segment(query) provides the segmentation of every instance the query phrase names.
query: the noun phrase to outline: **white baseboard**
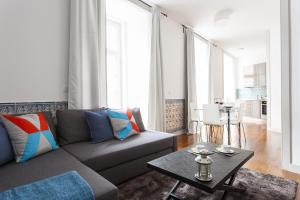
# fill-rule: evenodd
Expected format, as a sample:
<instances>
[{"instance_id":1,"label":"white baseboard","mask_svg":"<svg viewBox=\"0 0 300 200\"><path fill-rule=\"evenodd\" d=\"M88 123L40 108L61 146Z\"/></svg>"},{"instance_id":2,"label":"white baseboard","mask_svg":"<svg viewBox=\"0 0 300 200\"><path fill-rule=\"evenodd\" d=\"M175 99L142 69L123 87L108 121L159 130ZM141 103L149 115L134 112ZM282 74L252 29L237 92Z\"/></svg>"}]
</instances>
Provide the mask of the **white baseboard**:
<instances>
[{"instance_id":1,"label":"white baseboard","mask_svg":"<svg viewBox=\"0 0 300 200\"><path fill-rule=\"evenodd\" d=\"M267 131L270 132L281 133L281 129L268 128Z\"/></svg>"},{"instance_id":2,"label":"white baseboard","mask_svg":"<svg viewBox=\"0 0 300 200\"><path fill-rule=\"evenodd\" d=\"M291 164L287 164L289 165L283 167L285 171L286 170L294 173L300 174L300 166L299 165L295 165L290 163Z\"/></svg>"},{"instance_id":3,"label":"white baseboard","mask_svg":"<svg viewBox=\"0 0 300 200\"><path fill-rule=\"evenodd\" d=\"M177 135L187 134L186 133L187 131L183 129L184 130L179 130L172 133L172 134Z\"/></svg>"}]
</instances>

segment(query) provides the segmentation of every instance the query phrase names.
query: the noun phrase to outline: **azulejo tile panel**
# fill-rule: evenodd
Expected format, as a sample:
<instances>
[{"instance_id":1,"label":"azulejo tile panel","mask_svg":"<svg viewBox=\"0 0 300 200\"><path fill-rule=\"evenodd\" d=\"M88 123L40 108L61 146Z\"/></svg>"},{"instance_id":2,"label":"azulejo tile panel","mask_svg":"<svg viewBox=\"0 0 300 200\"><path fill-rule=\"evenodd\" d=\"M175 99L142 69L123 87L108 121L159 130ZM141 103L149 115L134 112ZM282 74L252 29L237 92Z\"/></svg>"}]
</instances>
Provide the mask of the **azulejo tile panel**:
<instances>
[{"instance_id":1,"label":"azulejo tile panel","mask_svg":"<svg viewBox=\"0 0 300 200\"><path fill-rule=\"evenodd\" d=\"M68 102L64 101L60 102L28 102L6 103L0 103L0 114L17 114L34 113L39 112L50 111L55 120L55 114L57 110L63 110L68 109ZM166 102L165 118L166 122L166 130L171 133L180 130L184 130L186 126L185 125L185 99L167 99Z\"/></svg>"},{"instance_id":2,"label":"azulejo tile panel","mask_svg":"<svg viewBox=\"0 0 300 200\"><path fill-rule=\"evenodd\" d=\"M16 113L16 107L15 103L4 103L0 104L0 113L3 113L12 114Z\"/></svg>"},{"instance_id":3,"label":"azulejo tile panel","mask_svg":"<svg viewBox=\"0 0 300 200\"><path fill-rule=\"evenodd\" d=\"M54 117L55 115L56 110L62 110L67 109L68 105L67 102L63 101L64 102L28 102L8 103L0 103L0 113L3 114L17 114L34 113L39 112L50 111Z\"/></svg>"},{"instance_id":4,"label":"azulejo tile panel","mask_svg":"<svg viewBox=\"0 0 300 200\"><path fill-rule=\"evenodd\" d=\"M180 130L184 130L185 128L185 100L183 99L167 99L166 101L165 116L166 124L166 128L167 132L174 132Z\"/></svg>"}]
</instances>

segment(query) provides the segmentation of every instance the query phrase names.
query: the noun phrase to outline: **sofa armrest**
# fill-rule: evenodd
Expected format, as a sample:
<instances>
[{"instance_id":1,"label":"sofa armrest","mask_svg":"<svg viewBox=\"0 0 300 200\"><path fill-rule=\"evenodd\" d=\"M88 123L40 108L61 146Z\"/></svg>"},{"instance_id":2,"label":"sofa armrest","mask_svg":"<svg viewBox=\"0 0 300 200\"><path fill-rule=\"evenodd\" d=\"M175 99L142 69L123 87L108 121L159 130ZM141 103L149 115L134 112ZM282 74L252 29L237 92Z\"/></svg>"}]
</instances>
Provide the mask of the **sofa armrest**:
<instances>
[{"instance_id":1,"label":"sofa armrest","mask_svg":"<svg viewBox=\"0 0 300 200\"><path fill-rule=\"evenodd\" d=\"M174 152L177 151L178 148L177 137L178 139L177 135L174 135L173 138L173 148L172 148Z\"/></svg>"}]
</instances>

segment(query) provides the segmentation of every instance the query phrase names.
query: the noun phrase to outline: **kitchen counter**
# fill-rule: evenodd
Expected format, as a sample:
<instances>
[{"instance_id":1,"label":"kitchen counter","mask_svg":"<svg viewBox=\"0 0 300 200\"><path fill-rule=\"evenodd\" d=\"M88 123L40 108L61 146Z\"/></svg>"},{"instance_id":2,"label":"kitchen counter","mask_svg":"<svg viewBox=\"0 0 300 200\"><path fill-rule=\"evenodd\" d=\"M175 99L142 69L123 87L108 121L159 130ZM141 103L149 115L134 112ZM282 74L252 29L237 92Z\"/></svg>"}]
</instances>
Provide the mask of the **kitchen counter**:
<instances>
[{"instance_id":1,"label":"kitchen counter","mask_svg":"<svg viewBox=\"0 0 300 200\"><path fill-rule=\"evenodd\" d=\"M243 116L255 118L261 119L265 119L266 117L262 112L262 103L267 100L260 99L262 100L258 99L260 100L242 100L240 101L243 106L242 107Z\"/></svg>"}]
</instances>

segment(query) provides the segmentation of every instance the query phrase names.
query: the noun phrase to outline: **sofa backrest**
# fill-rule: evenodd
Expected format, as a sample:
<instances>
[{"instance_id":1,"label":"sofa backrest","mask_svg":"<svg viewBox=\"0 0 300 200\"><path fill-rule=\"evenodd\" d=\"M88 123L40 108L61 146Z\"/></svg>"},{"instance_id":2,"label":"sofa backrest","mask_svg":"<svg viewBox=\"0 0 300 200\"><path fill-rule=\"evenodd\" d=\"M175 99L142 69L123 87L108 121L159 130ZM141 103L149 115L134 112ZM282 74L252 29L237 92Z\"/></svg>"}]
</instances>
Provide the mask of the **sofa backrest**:
<instances>
[{"instance_id":1,"label":"sofa backrest","mask_svg":"<svg viewBox=\"0 0 300 200\"><path fill-rule=\"evenodd\" d=\"M86 123L85 112L86 110L62 110L56 112L57 122L58 141L60 145L64 146L65 145L75 143L77 142L88 141L90 140L90 131L87 122ZM95 109L91 111L95 111L100 109Z\"/></svg>"},{"instance_id":2,"label":"sofa backrest","mask_svg":"<svg viewBox=\"0 0 300 200\"><path fill-rule=\"evenodd\" d=\"M56 141L57 141L57 134L54 122L52 116L51 112L47 111L48 112L43 112L46 119L48 123L48 125Z\"/></svg>"}]
</instances>

